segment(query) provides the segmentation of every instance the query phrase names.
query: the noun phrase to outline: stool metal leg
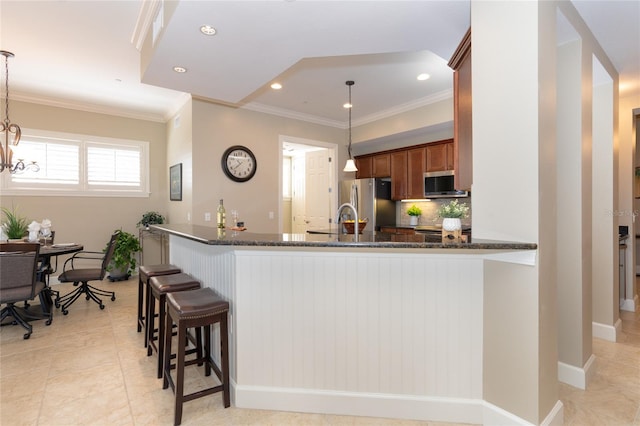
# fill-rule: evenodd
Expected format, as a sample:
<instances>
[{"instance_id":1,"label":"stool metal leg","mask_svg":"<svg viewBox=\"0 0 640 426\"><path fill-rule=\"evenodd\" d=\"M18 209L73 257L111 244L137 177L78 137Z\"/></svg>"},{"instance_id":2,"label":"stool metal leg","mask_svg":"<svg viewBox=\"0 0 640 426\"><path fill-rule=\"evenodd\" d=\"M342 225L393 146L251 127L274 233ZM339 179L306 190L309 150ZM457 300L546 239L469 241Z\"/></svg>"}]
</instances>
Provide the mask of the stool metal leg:
<instances>
[{"instance_id":1,"label":"stool metal leg","mask_svg":"<svg viewBox=\"0 0 640 426\"><path fill-rule=\"evenodd\" d=\"M145 346L147 349L147 356L152 356L152 340L154 339L155 325L155 298L147 285L147 309L145 327Z\"/></svg>"},{"instance_id":2,"label":"stool metal leg","mask_svg":"<svg viewBox=\"0 0 640 426\"><path fill-rule=\"evenodd\" d=\"M184 400L183 401L184 393L184 378L185 356L185 347L181 345L177 348L176 363L176 372L175 395L175 411L174 424L178 426L181 422L182 416L182 411ZM179 323L178 330L178 341L181 342L186 339L186 327Z\"/></svg>"},{"instance_id":3,"label":"stool metal leg","mask_svg":"<svg viewBox=\"0 0 640 426\"><path fill-rule=\"evenodd\" d=\"M142 280L141 274L139 274L138 293L138 308L137 313L138 311L137 326L137 332L142 332L142 325L145 321L145 314L143 310L144 288Z\"/></svg>"},{"instance_id":4,"label":"stool metal leg","mask_svg":"<svg viewBox=\"0 0 640 426\"><path fill-rule=\"evenodd\" d=\"M163 389L167 389L170 384L173 390L174 386L170 374L171 367L172 349L172 333L165 333L164 340L165 338L165 350L163 362L164 366L163 368L164 372L163 377ZM171 329L173 324L172 319L170 315L166 315L165 320L165 329Z\"/></svg>"},{"instance_id":5,"label":"stool metal leg","mask_svg":"<svg viewBox=\"0 0 640 426\"><path fill-rule=\"evenodd\" d=\"M158 344L157 343L158 361L157 378L162 378L163 368L162 361L164 357L165 342L163 338L166 333L172 336L172 328L166 328L165 316L167 316L165 311L166 307L166 295L160 295L159 308L159 323L158 330L159 330L157 338ZM151 343L148 348L148 352L151 352Z\"/></svg>"}]
</instances>

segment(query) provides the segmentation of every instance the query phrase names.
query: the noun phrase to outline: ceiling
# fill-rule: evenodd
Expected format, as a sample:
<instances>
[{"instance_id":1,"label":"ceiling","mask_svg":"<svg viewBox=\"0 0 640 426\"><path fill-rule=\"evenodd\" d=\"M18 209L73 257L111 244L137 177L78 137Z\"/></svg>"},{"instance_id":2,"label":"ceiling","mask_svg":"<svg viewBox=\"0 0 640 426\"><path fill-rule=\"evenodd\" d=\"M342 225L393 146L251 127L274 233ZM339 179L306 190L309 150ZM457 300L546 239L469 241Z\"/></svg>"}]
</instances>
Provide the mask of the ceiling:
<instances>
[{"instance_id":1,"label":"ceiling","mask_svg":"<svg viewBox=\"0 0 640 426\"><path fill-rule=\"evenodd\" d=\"M16 56L9 61L10 99L15 99L163 121L170 117L191 93L196 97L345 128L348 114L341 106L349 98L345 80L353 80L353 120L354 126L451 96L451 70L445 65L470 24L470 1L280 1L180 1L165 28L147 68L141 73L140 51L136 47L147 16L161 3L154 1L24 1L0 0L0 49L12 51ZM620 73L621 90L640 90L640 1L591 1L573 0L574 4L592 30ZM204 36L198 30L205 23L217 28L216 36ZM282 82L283 88L277 92L268 87L274 81ZM423 82L415 78L421 72L432 76ZM188 70L179 75L171 69L178 65Z\"/></svg>"}]
</instances>

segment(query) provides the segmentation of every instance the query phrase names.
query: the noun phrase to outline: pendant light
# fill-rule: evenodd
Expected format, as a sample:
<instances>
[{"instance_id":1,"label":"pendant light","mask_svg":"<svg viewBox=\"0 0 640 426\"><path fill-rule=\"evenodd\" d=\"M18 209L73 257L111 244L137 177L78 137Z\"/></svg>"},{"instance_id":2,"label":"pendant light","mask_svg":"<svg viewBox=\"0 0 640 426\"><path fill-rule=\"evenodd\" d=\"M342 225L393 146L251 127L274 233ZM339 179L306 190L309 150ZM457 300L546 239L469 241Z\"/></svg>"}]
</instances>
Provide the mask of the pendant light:
<instances>
[{"instance_id":1,"label":"pendant light","mask_svg":"<svg viewBox=\"0 0 640 426\"><path fill-rule=\"evenodd\" d=\"M14 57L14 54L8 51L0 50L0 55L4 56L5 64L5 86L6 90L5 99L5 116L3 120L0 124L0 133L4 134L3 140L0 144L0 172L7 170L11 173L20 172L29 169L37 172L40 167L34 162L25 165L23 158L18 158L17 162L14 166L12 159L14 153L17 153L17 149L21 136L21 128L16 124L11 122L9 118L9 87L8 64L9 58Z\"/></svg>"},{"instance_id":2,"label":"pendant light","mask_svg":"<svg viewBox=\"0 0 640 426\"><path fill-rule=\"evenodd\" d=\"M348 87L349 99L348 103L343 106L349 110L348 119L348 153L349 157L343 170L345 172L355 172L358 170L352 157L351 149L352 139L352 125L351 123L352 109L351 88L355 83L350 80L345 83Z\"/></svg>"}]
</instances>

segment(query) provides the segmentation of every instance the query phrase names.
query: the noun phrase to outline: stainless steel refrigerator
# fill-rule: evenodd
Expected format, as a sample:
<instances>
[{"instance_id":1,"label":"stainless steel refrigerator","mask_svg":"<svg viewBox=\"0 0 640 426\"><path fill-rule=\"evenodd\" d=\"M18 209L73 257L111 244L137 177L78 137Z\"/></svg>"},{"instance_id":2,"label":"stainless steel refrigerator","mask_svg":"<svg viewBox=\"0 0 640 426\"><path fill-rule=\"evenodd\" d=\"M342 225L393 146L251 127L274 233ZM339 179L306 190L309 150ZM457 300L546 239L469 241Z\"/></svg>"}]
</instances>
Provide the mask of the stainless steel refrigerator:
<instances>
[{"instance_id":1,"label":"stainless steel refrigerator","mask_svg":"<svg viewBox=\"0 0 640 426\"><path fill-rule=\"evenodd\" d=\"M352 204L357 208L359 219L363 219L368 218L369 222L364 231L378 231L381 226L396 226L396 210L395 203L391 198L391 181L373 178L366 179L359 179L342 181L340 188L340 204L348 202ZM349 212L346 208L343 212L343 219L352 219Z\"/></svg>"}]
</instances>

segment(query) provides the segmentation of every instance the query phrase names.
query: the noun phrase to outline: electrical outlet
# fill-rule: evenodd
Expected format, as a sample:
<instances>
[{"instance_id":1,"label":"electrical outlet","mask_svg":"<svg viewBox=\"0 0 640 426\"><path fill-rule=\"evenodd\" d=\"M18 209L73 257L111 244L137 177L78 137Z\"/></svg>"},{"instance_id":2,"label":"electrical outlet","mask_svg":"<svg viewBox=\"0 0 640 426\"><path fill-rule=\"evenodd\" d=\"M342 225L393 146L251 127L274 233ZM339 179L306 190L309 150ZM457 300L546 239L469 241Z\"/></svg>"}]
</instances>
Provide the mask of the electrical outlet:
<instances>
[{"instance_id":1,"label":"electrical outlet","mask_svg":"<svg viewBox=\"0 0 640 426\"><path fill-rule=\"evenodd\" d=\"M209 221L211 221L211 214L210 212L206 212L204 215L204 220L208 222Z\"/></svg>"},{"instance_id":2,"label":"electrical outlet","mask_svg":"<svg viewBox=\"0 0 640 426\"><path fill-rule=\"evenodd\" d=\"M274 219L274 213L275 212L271 211L269 213L269 219Z\"/></svg>"},{"instance_id":3,"label":"electrical outlet","mask_svg":"<svg viewBox=\"0 0 640 426\"><path fill-rule=\"evenodd\" d=\"M189 211L187 214L187 221L191 221L191 214Z\"/></svg>"}]
</instances>

